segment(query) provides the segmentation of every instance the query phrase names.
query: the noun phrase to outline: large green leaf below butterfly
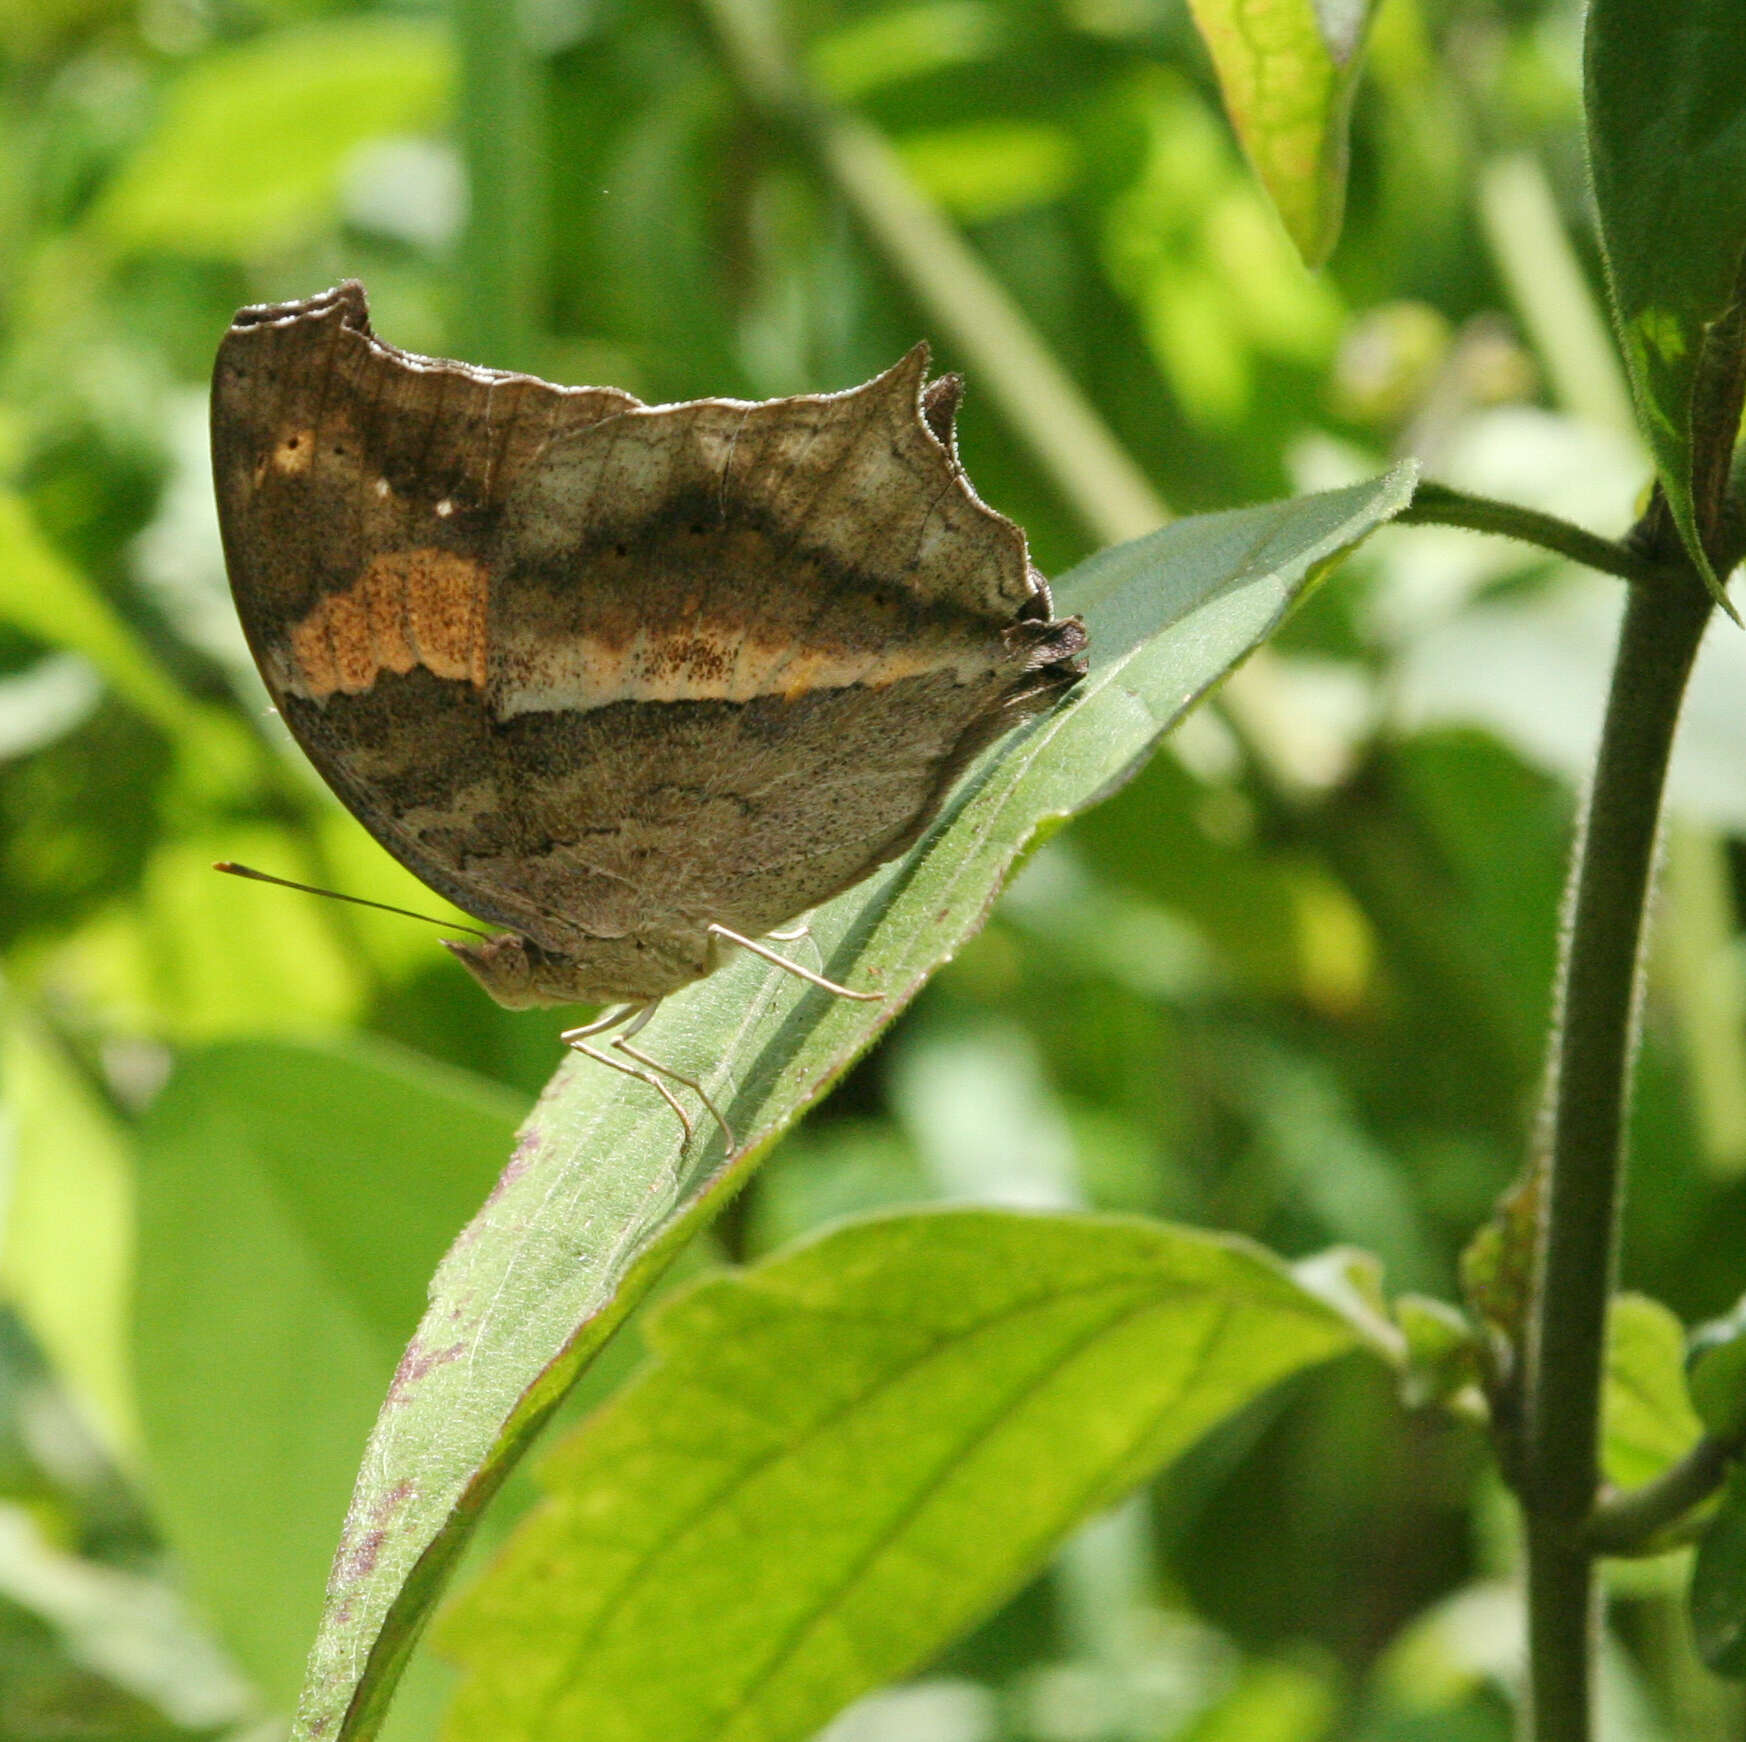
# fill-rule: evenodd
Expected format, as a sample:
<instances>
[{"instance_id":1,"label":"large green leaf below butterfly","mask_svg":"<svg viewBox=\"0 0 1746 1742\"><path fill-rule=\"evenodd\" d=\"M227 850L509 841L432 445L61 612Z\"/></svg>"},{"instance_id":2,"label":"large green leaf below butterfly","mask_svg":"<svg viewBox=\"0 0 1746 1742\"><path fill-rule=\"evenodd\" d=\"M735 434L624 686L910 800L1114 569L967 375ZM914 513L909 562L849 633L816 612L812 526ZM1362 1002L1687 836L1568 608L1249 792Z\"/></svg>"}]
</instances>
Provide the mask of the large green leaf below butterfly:
<instances>
[{"instance_id":1,"label":"large green leaf below butterfly","mask_svg":"<svg viewBox=\"0 0 1746 1742\"><path fill-rule=\"evenodd\" d=\"M848 1225L744 1272L717 1277L662 1308L646 1329L656 1360L541 1466L549 1498L521 1524L505 1555L442 1623L440 1646L468 1667L448 1731L454 1742L750 1742L799 1742L859 1695L914 1670L1029 1577L1069 1530L1120 1496L1270 1385L1359 1341L1355 1322L1269 1255L1241 1240L1135 1220L971 1209L886 1217Z\"/></svg>"},{"instance_id":2,"label":"large green leaf below butterfly","mask_svg":"<svg viewBox=\"0 0 1746 1742\"><path fill-rule=\"evenodd\" d=\"M639 1044L668 1064L700 1074L743 1140L731 1159L718 1132L683 1146L673 1114L646 1088L578 1060L560 1070L534 1111L492 1196L460 1236L432 1281L431 1301L371 1437L338 1552L296 1723L299 1738L373 1735L412 1647L481 1510L581 1371L687 1239L724 1202L772 1140L812 1103L980 925L1015 861L1049 828L1121 784L1179 716L1272 631L1328 565L1409 500L1413 475L1403 467L1376 481L1307 498L1181 522L1093 558L1058 583L1058 607L1083 614L1092 637L1090 675L1052 713L990 748L912 851L810 916L811 936L829 976L886 994L878 1005L836 1000L746 955L663 1005Z\"/></svg>"}]
</instances>

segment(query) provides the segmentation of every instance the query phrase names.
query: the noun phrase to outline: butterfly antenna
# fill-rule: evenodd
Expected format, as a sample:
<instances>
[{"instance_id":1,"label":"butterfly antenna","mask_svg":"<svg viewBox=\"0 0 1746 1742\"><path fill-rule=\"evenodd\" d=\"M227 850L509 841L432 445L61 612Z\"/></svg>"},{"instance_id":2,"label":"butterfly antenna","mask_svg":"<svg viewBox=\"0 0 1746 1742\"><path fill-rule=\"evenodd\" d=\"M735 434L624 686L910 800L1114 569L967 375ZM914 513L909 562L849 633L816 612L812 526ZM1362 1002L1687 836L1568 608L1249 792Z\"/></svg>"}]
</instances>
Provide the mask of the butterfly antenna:
<instances>
[{"instance_id":1,"label":"butterfly antenna","mask_svg":"<svg viewBox=\"0 0 1746 1742\"><path fill-rule=\"evenodd\" d=\"M271 874L231 861L214 862L213 869L219 872L419 920L451 930L462 930L484 939L491 935L477 927L352 895L321 888Z\"/></svg>"}]
</instances>

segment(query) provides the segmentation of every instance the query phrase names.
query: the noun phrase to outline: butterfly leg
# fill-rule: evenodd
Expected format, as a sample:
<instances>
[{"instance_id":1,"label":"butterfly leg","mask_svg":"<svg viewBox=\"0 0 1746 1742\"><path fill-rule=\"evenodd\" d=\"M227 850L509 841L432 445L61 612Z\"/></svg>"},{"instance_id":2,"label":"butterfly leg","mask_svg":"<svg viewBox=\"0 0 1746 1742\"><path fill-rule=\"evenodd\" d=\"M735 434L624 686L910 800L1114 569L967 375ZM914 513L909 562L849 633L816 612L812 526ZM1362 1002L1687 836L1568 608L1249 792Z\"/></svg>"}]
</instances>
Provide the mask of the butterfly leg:
<instances>
[{"instance_id":1,"label":"butterfly leg","mask_svg":"<svg viewBox=\"0 0 1746 1742\"><path fill-rule=\"evenodd\" d=\"M819 967L823 968L823 954L813 937L810 925L802 920L792 927L763 934L763 941L784 943L805 941L810 945Z\"/></svg>"},{"instance_id":2,"label":"butterfly leg","mask_svg":"<svg viewBox=\"0 0 1746 1742\"><path fill-rule=\"evenodd\" d=\"M688 1142L694 1134L692 1122L676 1095L650 1070L611 1056L589 1043L590 1038L627 1024L629 1035L638 1032L653 1014L659 999L645 1003L626 1005L607 1011L590 1023L562 1033L560 1037L565 1045L594 1061L646 1084L657 1092L680 1120ZM651 1063L632 1050L629 1056L645 1065ZM624 1035L609 1043L621 1051Z\"/></svg>"},{"instance_id":3,"label":"butterfly leg","mask_svg":"<svg viewBox=\"0 0 1746 1742\"><path fill-rule=\"evenodd\" d=\"M744 948L801 979L839 996L858 1001L882 1001L883 995L875 992L860 992L838 984L791 961L760 943L745 937L717 923L710 923L706 929L711 936Z\"/></svg>"},{"instance_id":4,"label":"butterfly leg","mask_svg":"<svg viewBox=\"0 0 1746 1742\"><path fill-rule=\"evenodd\" d=\"M628 1044L628 1034L615 1038L611 1044L647 1069L691 1089L695 1093L721 1129L730 1155L738 1149L737 1139L731 1126L699 1079L686 1075Z\"/></svg>"},{"instance_id":5,"label":"butterfly leg","mask_svg":"<svg viewBox=\"0 0 1746 1742\"><path fill-rule=\"evenodd\" d=\"M731 1127L717 1105L699 1079L686 1075L628 1044L650 1020L659 1002L655 1000L644 1006L630 1018L627 1025L609 1044L649 1070L691 1089L698 1097L722 1130L730 1154L737 1148L737 1140Z\"/></svg>"}]
</instances>

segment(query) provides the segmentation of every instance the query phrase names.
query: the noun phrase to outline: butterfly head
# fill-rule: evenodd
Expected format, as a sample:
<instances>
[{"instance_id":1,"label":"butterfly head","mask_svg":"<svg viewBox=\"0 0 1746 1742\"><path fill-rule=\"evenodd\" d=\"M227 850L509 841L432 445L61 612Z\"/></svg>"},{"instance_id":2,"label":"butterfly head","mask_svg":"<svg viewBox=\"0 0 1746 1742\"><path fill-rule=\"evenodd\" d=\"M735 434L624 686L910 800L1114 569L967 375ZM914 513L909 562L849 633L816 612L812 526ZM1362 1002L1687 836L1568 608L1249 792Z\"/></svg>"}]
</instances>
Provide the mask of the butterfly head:
<instances>
[{"instance_id":1,"label":"butterfly head","mask_svg":"<svg viewBox=\"0 0 1746 1742\"><path fill-rule=\"evenodd\" d=\"M533 940L515 933L498 933L476 942L443 939L444 944L498 1004L510 1009L603 1002L642 1002L661 997L705 975L714 965L707 937L694 941L662 936L586 940L570 953L548 950Z\"/></svg>"}]
</instances>

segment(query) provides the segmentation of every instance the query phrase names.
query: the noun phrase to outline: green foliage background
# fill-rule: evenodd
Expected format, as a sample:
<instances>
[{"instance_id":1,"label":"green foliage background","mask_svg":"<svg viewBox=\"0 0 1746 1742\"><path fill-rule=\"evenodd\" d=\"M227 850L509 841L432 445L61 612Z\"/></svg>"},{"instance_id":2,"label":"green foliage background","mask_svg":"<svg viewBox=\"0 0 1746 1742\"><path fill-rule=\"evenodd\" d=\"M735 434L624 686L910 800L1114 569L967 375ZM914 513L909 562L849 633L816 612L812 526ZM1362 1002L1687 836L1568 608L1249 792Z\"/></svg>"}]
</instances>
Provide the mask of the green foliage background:
<instances>
[{"instance_id":1,"label":"green foliage background","mask_svg":"<svg viewBox=\"0 0 1746 1742\"><path fill-rule=\"evenodd\" d=\"M0 1429L0 1738L206 1735L288 1707L359 1450L447 1239L484 1192L557 1055L553 1017L497 1011L415 925L213 878L209 861L232 856L387 901L433 905L331 802L272 721L228 606L205 472L204 376L231 310L361 276L389 341L665 399L845 387L929 335L943 367L962 365L904 265L869 234L803 128L773 113L719 33L749 9L669 0L552 0L522 8L366 8L288 0L0 0ZM1573 789L1594 735L1618 584L1465 533L1402 529L1380 536L1298 615L1227 715L1196 718L1136 782L1040 851L984 933L770 1163L698 1262L758 1255L847 1212L941 1198L1131 1210L1249 1234L1292 1257L1345 1241L1382 1254L1392 1288L1452 1294L1455 1255L1520 1161L1539 1073ZM1365 476L1410 451L1436 476L1620 533L1649 474L1605 331L1581 173L1576 6L1386 0L1356 105L1346 233L1324 273L1306 274L1232 140L1185 8L1168 0L808 1L770 22L819 103L866 120L1011 296L1171 509L1213 509ZM854 1737L1499 1739L1509 1733L1506 1510L1475 1429L1401 1408L1374 1367L1350 1361L1288 1387L1224 1428L911 1687L858 1714ZM1624 1276L1692 1322L1731 1305L1746 1228L1746 1065L1738 920L1746 810L1746 656L1720 629L1689 708L1652 978ZM1692 1663L1672 1564L1633 1569L1615 1614L1611 1698L1630 1736L1734 1735L1739 1713ZM1100 530L972 372L960 443L980 493L1024 524L1048 573L1094 549ZM428 1663L396 1722L426 1734L446 1690Z\"/></svg>"}]
</instances>

